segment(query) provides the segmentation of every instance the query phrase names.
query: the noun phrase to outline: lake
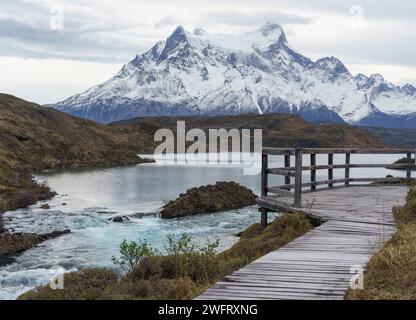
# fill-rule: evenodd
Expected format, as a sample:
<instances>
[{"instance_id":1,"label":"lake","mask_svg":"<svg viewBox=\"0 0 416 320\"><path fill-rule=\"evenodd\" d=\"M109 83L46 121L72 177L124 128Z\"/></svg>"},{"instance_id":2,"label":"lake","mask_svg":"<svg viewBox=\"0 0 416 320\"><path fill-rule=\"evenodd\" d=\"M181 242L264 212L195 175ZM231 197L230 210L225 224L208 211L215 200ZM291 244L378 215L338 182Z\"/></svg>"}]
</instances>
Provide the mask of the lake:
<instances>
[{"instance_id":1,"label":"lake","mask_svg":"<svg viewBox=\"0 0 416 320\"><path fill-rule=\"evenodd\" d=\"M237 164L214 165L162 163L158 162L129 167L89 170L68 170L57 172L49 172L36 176L37 180L46 182L59 195L47 202L51 205L51 210L44 210L37 204L28 208L5 213L5 227L15 232L25 232L44 233L56 230L71 229L72 233L46 242L17 256L9 263L0 267L0 299L14 299L22 293L36 286L48 283L58 266L68 271L91 267L105 267L114 268L110 258L118 253L118 246L125 238L129 241L144 239L163 252L165 239L168 234L180 235L184 233L191 235L195 242L203 243L207 240L220 239L220 250L226 249L239 239L234 235L250 225L259 222L260 218L256 205L242 209L170 220L165 220L155 217L164 204L190 188L214 183L218 181L236 181L258 193L260 192L260 175L244 175L243 166ZM397 176L405 176L405 172L382 169L352 169L351 177L385 177L388 173ZM373 160L372 156L352 155L352 163L391 163L399 157L388 155L377 155L377 161ZM124 223L115 223L108 220L115 215L131 215L131 221ZM270 157L271 166L282 165L282 157ZM283 179L276 176L270 183L276 185L282 183ZM318 155L317 164L324 164L327 159ZM344 171L334 170L334 177L341 177ZM333 163L342 163L342 158L336 155ZM305 166L310 161L305 156Z\"/></svg>"}]
</instances>

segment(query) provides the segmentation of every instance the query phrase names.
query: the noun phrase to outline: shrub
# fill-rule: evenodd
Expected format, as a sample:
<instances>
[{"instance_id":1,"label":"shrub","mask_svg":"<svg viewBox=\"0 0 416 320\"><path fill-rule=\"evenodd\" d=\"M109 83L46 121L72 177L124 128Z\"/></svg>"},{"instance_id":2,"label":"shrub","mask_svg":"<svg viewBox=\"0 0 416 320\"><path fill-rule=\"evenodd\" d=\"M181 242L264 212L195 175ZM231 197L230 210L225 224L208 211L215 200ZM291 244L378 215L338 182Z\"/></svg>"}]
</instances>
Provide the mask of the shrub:
<instances>
[{"instance_id":1,"label":"shrub","mask_svg":"<svg viewBox=\"0 0 416 320\"><path fill-rule=\"evenodd\" d=\"M154 248L145 240L141 240L137 243L133 241L129 243L124 239L120 246L120 252L121 256L118 258L113 256L112 259L113 263L119 266L126 273L130 272L137 266L142 262L146 260L146 258L155 256L159 254L158 250Z\"/></svg>"},{"instance_id":2,"label":"shrub","mask_svg":"<svg viewBox=\"0 0 416 320\"><path fill-rule=\"evenodd\" d=\"M110 285L117 283L118 279L117 274L110 270L104 269L90 269L81 271L65 274L64 279L64 290L52 290L49 285L39 287L24 294L19 297L20 300L91 300L102 299L104 291Z\"/></svg>"},{"instance_id":3,"label":"shrub","mask_svg":"<svg viewBox=\"0 0 416 320\"><path fill-rule=\"evenodd\" d=\"M188 278L197 283L203 283L208 281L214 277L217 271L217 264L216 250L219 244L219 240L212 242L207 242L204 247L194 244L188 235L182 235L177 241L173 235L168 235L166 247L167 255L163 256L158 255L148 256L140 261L126 276L136 280L141 279L152 279L161 278L172 279L184 277Z\"/></svg>"}]
</instances>

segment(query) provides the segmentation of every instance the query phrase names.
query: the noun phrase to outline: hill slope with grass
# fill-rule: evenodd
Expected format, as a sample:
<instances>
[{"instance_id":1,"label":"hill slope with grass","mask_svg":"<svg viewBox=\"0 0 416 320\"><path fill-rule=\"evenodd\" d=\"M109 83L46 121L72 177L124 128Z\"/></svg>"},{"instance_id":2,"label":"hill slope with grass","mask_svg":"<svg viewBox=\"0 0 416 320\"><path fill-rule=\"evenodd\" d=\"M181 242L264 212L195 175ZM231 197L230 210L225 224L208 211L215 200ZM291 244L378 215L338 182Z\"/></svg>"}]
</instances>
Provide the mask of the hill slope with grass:
<instances>
[{"instance_id":1,"label":"hill slope with grass","mask_svg":"<svg viewBox=\"0 0 416 320\"><path fill-rule=\"evenodd\" d=\"M154 140L144 132L139 129L132 131L125 128L115 126L110 127L74 117L53 109L45 108L9 95L0 94L0 212L26 206L34 203L39 200L50 198L53 194L48 188L34 183L31 178L32 173L47 169L87 166L102 166L129 165L140 163L141 159L136 156L138 152L146 149L146 141Z\"/></svg>"},{"instance_id":2,"label":"hill slope with grass","mask_svg":"<svg viewBox=\"0 0 416 320\"><path fill-rule=\"evenodd\" d=\"M414 148L416 145L416 129L393 129L377 127L372 127L360 126L357 128L368 132L379 139L381 141L391 146L397 147L401 147Z\"/></svg>"},{"instance_id":3,"label":"hill slope with grass","mask_svg":"<svg viewBox=\"0 0 416 320\"><path fill-rule=\"evenodd\" d=\"M172 117L138 118L114 123L110 126L123 127L133 127L138 130L142 130L153 136L158 129L164 128L168 128L176 132L177 121L185 119L187 131L196 128L200 128L206 132L210 129L219 129L224 128L228 130L233 128L240 129L263 129L263 145L269 147L337 147L366 148L370 147L375 148L383 148L385 145L370 133L348 125L314 124L307 123L301 116L275 113L265 115L249 114L230 116L200 117L191 116L187 117Z\"/></svg>"}]
</instances>

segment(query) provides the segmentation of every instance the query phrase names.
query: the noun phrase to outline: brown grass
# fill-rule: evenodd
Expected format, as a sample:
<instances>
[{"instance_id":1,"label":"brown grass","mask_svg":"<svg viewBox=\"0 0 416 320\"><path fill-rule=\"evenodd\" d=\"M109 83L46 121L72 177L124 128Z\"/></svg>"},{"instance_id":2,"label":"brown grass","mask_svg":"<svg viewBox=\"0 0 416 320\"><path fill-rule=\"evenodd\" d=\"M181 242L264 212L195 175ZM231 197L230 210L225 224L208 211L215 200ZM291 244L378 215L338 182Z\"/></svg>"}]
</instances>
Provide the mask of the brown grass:
<instances>
[{"instance_id":1,"label":"brown grass","mask_svg":"<svg viewBox=\"0 0 416 320\"><path fill-rule=\"evenodd\" d=\"M398 232L394 235L393 239L386 244L382 250L371 259L364 280L365 290L350 290L345 298L352 300L385 300L389 299L410 300L416 299L416 188L409 191L406 204L401 208L395 208L395 216L398 226Z\"/></svg>"}]
</instances>

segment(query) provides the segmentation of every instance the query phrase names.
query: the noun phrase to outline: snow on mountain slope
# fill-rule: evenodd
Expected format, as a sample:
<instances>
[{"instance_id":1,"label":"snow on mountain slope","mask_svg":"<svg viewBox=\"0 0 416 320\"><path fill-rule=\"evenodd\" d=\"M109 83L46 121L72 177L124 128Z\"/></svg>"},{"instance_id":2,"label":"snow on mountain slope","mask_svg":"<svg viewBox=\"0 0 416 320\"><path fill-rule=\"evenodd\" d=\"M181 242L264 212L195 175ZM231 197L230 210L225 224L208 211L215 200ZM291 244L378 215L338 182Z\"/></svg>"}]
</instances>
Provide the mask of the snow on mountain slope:
<instances>
[{"instance_id":1,"label":"snow on mountain slope","mask_svg":"<svg viewBox=\"0 0 416 320\"><path fill-rule=\"evenodd\" d=\"M301 114L308 121L344 123L342 122L358 123L374 114L380 117L391 115L402 115L416 112L416 88L410 85L398 87L387 82L379 75L366 76L361 74L353 77L341 61L334 57L321 58L315 62L291 49L281 25L266 22L260 29L240 36L228 35L210 35L202 29L197 29L192 33L186 31L180 26L164 41L157 42L154 47L145 53L137 56L110 80L53 106L71 114L103 122L108 122L143 116L172 115L203 115L234 114L251 112L262 113L280 112Z\"/></svg>"}]
</instances>

